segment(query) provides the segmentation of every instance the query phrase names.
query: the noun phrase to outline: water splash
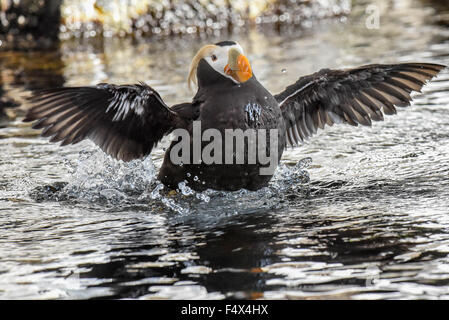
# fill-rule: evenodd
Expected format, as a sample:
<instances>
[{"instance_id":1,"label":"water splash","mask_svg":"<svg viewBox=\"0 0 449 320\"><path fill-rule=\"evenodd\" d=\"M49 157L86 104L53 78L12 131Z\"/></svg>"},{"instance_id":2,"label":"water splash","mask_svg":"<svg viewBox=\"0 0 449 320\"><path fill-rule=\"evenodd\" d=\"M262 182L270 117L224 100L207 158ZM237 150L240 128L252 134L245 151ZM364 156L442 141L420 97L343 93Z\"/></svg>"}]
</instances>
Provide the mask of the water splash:
<instances>
[{"instance_id":1,"label":"water splash","mask_svg":"<svg viewBox=\"0 0 449 320\"><path fill-rule=\"evenodd\" d=\"M106 202L112 204L116 204L135 200L145 192L147 191L147 186L151 184L154 180L156 175L156 170L149 156L144 161L136 160L127 163L113 159L99 150L94 151L81 151L78 158L74 163L66 160L66 164L73 175L72 178L64 188L63 193L70 198L75 198L91 202Z\"/></svg>"},{"instance_id":2,"label":"water splash","mask_svg":"<svg viewBox=\"0 0 449 320\"><path fill-rule=\"evenodd\" d=\"M165 207L171 210L181 214L186 214L190 212L189 208L185 207L181 205L174 199L170 198L170 195L165 195L163 194L164 186L162 183L158 183L154 189L150 192L150 196L152 200L157 200L161 202ZM143 195L143 198L145 198L145 195Z\"/></svg>"},{"instance_id":3,"label":"water splash","mask_svg":"<svg viewBox=\"0 0 449 320\"><path fill-rule=\"evenodd\" d=\"M249 103L245 106L245 110L247 114L248 120L250 122L256 122L258 121L261 114L262 108L259 104L252 102L254 103Z\"/></svg>"},{"instance_id":4,"label":"water splash","mask_svg":"<svg viewBox=\"0 0 449 320\"><path fill-rule=\"evenodd\" d=\"M53 194L58 192L57 197L47 197L47 200L62 200L71 199L77 201L117 206L135 204L145 204L150 211L154 205L160 205L175 212L182 214L187 214L191 212L191 207L195 205L192 201L207 203L211 200L206 193L196 192L189 187L186 181L180 183L175 193L168 192L164 189L164 185L156 179L157 169L149 156L144 160L135 160L127 163L113 159L99 150L92 151L81 151L75 160L64 159L64 163L72 175L71 180L66 184L43 187L39 191ZM44 196L38 200L45 200Z\"/></svg>"},{"instance_id":5,"label":"water splash","mask_svg":"<svg viewBox=\"0 0 449 320\"><path fill-rule=\"evenodd\" d=\"M300 160L294 165L292 166L282 163L279 165L271 182L272 187L282 191L282 192L289 191L293 191L297 189L297 188L301 188L310 181L310 176L307 169L312 162L312 158L308 157Z\"/></svg>"},{"instance_id":6,"label":"water splash","mask_svg":"<svg viewBox=\"0 0 449 320\"><path fill-rule=\"evenodd\" d=\"M257 191L240 190L232 192L209 190L198 192L189 187L187 181L180 182L177 189L173 191L166 190L163 184L156 179L157 169L149 156L144 161L136 160L127 163L113 159L96 148L94 151L81 151L75 160L65 159L64 163L71 175L70 182L63 182L37 188L34 192L34 198L39 201L72 201L117 208L132 205L138 205L149 211L155 212L155 208L164 209L183 215L197 213L227 216L244 212L252 212L261 208L273 208L281 206L284 202L286 195L300 192L309 180L309 175L306 169L311 164L311 158L302 159L295 166L280 165L269 185Z\"/></svg>"}]
</instances>

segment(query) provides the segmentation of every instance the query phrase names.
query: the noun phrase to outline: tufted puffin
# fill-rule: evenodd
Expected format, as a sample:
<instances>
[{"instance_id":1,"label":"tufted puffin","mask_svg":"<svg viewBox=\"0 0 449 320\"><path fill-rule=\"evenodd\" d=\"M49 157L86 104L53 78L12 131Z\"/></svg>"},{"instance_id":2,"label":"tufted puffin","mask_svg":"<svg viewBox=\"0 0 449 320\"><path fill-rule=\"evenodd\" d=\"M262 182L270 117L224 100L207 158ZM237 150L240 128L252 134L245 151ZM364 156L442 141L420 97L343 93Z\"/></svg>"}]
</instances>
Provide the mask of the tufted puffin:
<instances>
[{"instance_id":1,"label":"tufted puffin","mask_svg":"<svg viewBox=\"0 0 449 320\"><path fill-rule=\"evenodd\" d=\"M36 129L43 129L42 136L51 137L50 142L61 142L62 146L77 143L87 138L99 146L104 152L117 159L127 161L146 157L164 136L181 130L186 135L176 134L166 152L158 178L167 188L176 189L180 182L186 181L191 188L198 191L209 189L233 191L240 189L257 190L267 185L274 172L262 173L261 169L273 165L267 159L273 160L276 168L286 146L297 146L324 127L339 123L370 126L373 121L382 121L385 114L396 114L396 106L402 107L410 105L412 91L420 92L424 84L447 66L429 63L374 64L343 70L323 69L313 74L302 77L279 94L273 95L257 80L241 46L236 41L224 41L202 47L193 59L188 77L189 86L197 86L197 91L191 102L183 103L168 107L156 90L141 82L133 85L118 85L102 83L95 86L67 87L44 90L34 94L31 99L32 106L27 113L24 122L38 120L32 127ZM230 138L234 142L237 136L227 135L228 131L243 134L243 148L219 141L220 135ZM182 152L186 153L183 161L174 160L173 155L179 156ZM200 159L206 150L213 161ZM256 136L244 135L248 132L257 132ZM197 133L200 141L194 141ZM185 137L193 139L182 141Z\"/></svg>"}]
</instances>

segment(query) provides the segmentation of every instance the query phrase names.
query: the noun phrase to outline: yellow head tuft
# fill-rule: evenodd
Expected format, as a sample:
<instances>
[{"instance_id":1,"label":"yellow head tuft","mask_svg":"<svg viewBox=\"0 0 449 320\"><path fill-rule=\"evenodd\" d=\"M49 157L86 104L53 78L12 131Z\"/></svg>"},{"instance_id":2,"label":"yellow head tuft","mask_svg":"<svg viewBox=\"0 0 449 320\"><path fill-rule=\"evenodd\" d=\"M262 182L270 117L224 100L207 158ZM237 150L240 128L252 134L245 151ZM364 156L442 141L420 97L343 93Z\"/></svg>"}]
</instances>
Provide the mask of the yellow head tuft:
<instances>
[{"instance_id":1,"label":"yellow head tuft","mask_svg":"<svg viewBox=\"0 0 449 320\"><path fill-rule=\"evenodd\" d=\"M189 74L187 80L189 89L193 91L192 84L196 86L197 86L197 77L196 73L198 66L199 63L201 59L211 54L212 51L218 47L219 46L213 45L205 45L200 49L194 57L190 66L190 69Z\"/></svg>"}]
</instances>

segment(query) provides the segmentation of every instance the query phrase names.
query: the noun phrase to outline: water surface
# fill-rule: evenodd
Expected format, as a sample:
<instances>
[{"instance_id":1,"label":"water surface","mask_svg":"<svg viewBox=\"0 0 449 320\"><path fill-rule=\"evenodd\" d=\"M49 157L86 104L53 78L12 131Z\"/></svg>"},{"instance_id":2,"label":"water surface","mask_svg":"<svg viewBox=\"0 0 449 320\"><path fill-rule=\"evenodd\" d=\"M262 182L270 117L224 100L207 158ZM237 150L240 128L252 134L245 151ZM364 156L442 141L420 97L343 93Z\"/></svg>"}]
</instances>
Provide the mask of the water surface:
<instances>
[{"instance_id":1,"label":"water surface","mask_svg":"<svg viewBox=\"0 0 449 320\"><path fill-rule=\"evenodd\" d=\"M21 121L30 90L47 87L85 85L101 82L122 83L146 82L157 90L169 105L192 99L185 81L191 58L202 44L224 39L220 38L201 39L184 37L164 40L96 39L63 41L58 52L0 53L1 77L6 97L21 105L8 111L16 117L0 128L0 298L4 299L169 298L222 299L226 298L297 299L449 299L449 116L449 73L445 71L416 97L412 106L370 127L357 128L341 125L321 131L300 148L287 150L270 186L258 191L195 193L184 187L175 197L161 194L155 178L168 140L164 140L147 160L126 164L111 160L89 141L63 148L50 143ZM366 29L365 4L355 6L350 17L312 24L304 29L283 28L280 34L269 30L254 30L226 36L241 42L258 78L273 93L280 91L299 77L325 67L339 68L371 63L421 61L449 64L449 29L441 18L449 10L436 12L427 1L388 1L381 9L380 29Z\"/></svg>"}]
</instances>

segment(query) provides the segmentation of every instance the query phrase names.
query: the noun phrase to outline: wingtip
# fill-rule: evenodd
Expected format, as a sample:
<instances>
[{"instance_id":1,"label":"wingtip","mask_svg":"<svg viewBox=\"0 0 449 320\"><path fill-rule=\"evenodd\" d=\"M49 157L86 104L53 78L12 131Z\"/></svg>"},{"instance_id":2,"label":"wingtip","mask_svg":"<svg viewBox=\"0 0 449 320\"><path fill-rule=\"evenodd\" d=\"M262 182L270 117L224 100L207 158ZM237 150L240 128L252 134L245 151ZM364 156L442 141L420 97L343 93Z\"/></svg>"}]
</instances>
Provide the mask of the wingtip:
<instances>
[{"instance_id":1,"label":"wingtip","mask_svg":"<svg viewBox=\"0 0 449 320\"><path fill-rule=\"evenodd\" d=\"M33 107L29 109L25 115L25 116L22 120L22 122L31 122L35 121L39 119L33 112Z\"/></svg>"},{"instance_id":2,"label":"wingtip","mask_svg":"<svg viewBox=\"0 0 449 320\"><path fill-rule=\"evenodd\" d=\"M448 67L449 66L441 64L433 63L429 63L431 64L427 64L433 66L441 71L442 70Z\"/></svg>"},{"instance_id":3,"label":"wingtip","mask_svg":"<svg viewBox=\"0 0 449 320\"><path fill-rule=\"evenodd\" d=\"M26 122L26 123L34 121L34 118L30 117L27 115L26 115L24 119L23 118L22 122Z\"/></svg>"},{"instance_id":4,"label":"wingtip","mask_svg":"<svg viewBox=\"0 0 449 320\"><path fill-rule=\"evenodd\" d=\"M26 100L30 101L34 101L34 100L42 97L46 95L58 92L69 89L71 88L63 87L56 87L54 88L49 88L33 90L32 94L30 96L26 97Z\"/></svg>"},{"instance_id":5,"label":"wingtip","mask_svg":"<svg viewBox=\"0 0 449 320\"><path fill-rule=\"evenodd\" d=\"M430 71L434 71L434 75L433 72L430 74L434 77L437 76L440 72L447 68L448 66L442 64L434 63L414 63L415 67L417 67L426 71Z\"/></svg>"}]
</instances>

